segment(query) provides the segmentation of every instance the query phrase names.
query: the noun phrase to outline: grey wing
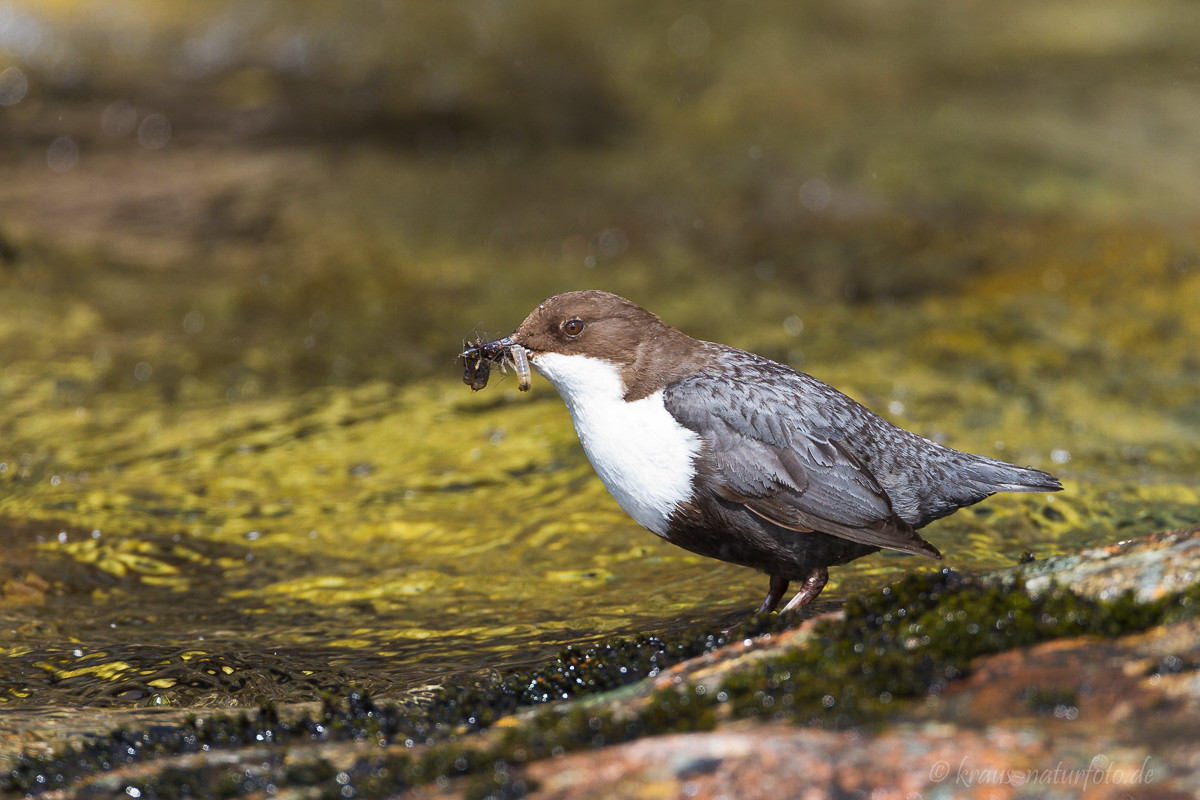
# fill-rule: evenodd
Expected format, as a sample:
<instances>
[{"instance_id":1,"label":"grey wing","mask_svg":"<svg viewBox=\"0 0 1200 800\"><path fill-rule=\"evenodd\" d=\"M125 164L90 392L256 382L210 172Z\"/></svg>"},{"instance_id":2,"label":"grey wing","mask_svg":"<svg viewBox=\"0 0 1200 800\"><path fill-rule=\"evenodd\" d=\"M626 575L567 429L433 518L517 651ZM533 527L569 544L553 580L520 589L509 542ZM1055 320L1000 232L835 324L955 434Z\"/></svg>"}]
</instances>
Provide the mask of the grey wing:
<instances>
[{"instance_id":1,"label":"grey wing","mask_svg":"<svg viewBox=\"0 0 1200 800\"><path fill-rule=\"evenodd\" d=\"M663 394L666 407L679 421L709 443L703 466L711 472L715 495L726 501L741 504L749 511L778 526L797 531L818 531L867 545L941 558L940 553L894 512L889 497L871 473L818 418L806 419L804 404L795 397L805 386L788 386L786 379L770 386L711 374L698 374L669 385Z\"/></svg>"}]
</instances>

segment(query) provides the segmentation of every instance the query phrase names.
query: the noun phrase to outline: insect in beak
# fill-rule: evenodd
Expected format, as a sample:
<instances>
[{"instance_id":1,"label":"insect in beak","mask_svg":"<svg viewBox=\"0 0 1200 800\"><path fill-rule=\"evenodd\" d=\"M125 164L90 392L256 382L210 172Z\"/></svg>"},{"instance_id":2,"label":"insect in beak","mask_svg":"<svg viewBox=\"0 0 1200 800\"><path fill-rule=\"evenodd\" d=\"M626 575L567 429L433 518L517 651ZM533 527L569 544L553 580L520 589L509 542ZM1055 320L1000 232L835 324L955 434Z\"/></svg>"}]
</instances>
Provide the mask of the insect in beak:
<instances>
[{"instance_id":1,"label":"insect in beak","mask_svg":"<svg viewBox=\"0 0 1200 800\"><path fill-rule=\"evenodd\" d=\"M514 342L509 336L489 342L485 342L480 339L475 340L458 356L464 363L463 382L476 391L483 389L488 383L491 367L495 365L499 366L502 372L511 366L518 377L518 386L521 391L528 391L531 384L531 373L525 348Z\"/></svg>"}]
</instances>

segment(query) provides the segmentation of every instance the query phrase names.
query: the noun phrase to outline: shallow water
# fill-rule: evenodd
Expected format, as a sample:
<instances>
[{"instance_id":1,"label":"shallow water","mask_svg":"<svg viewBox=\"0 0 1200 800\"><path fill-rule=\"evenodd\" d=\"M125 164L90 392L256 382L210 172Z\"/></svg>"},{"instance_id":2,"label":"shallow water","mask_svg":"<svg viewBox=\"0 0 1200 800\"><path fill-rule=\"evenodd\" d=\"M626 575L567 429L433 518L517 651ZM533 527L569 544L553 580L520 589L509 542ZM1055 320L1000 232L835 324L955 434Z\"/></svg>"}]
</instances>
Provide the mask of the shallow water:
<instances>
[{"instance_id":1,"label":"shallow water","mask_svg":"<svg viewBox=\"0 0 1200 800\"><path fill-rule=\"evenodd\" d=\"M55 388L31 375L7 407L30 409L7 420L6 440L20 445L4 462L4 553L8 673L0 682L9 702L208 704L311 697L315 689L353 683L392 694L466 672L530 662L567 642L730 619L750 612L765 588L765 578L746 570L705 561L659 542L625 517L592 475L554 390L538 380L529 396L519 393L511 376L474 395L454 377L419 380L406 387L373 383L228 404L166 402L155 396L114 393L93 406L46 407L36 396ZM1164 379L1097 397L1122 376L1056 370L1062 340L1081 337L1097 348L1115 327L1099 308L1069 319L1104 321L1092 332L1057 324L1037 337L1012 336L979 365L969 363L981 332L1011 324L985 308L1024 306L1044 293L1021 298L1020 272L1008 272L1002 292L994 275L956 298L921 301L912 327L913 306L872 312L875 328L861 326L862 309L835 323L861 343L821 373L902 423L956 445L1051 469L1067 483L1063 494L997 497L927 529L952 569L979 570L1011 563L1026 549L1042 555L1197 520L1196 439L1178 434L1196 429L1185 404L1173 415L1142 407L1136 398L1173 391ZM932 567L913 557L880 554L836 571L827 595L832 600L907 569ZM1124 354L1149 381L1160 349ZM1120 297L1127 308L1138 295L1132 285ZM1189 325L1182 310L1172 324Z\"/></svg>"},{"instance_id":2,"label":"shallow water","mask_svg":"<svg viewBox=\"0 0 1200 800\"><path fill-rule=\"evenodd\" d=\"M443 65L472 124L433 116L427 101L384 92L364 123L318 89L361 87L354 69L321 80L250 66L252 46L207 77L158 76L168 90L117 69L59 95L31 90L7 119L16 158L0 175L0 405L0 705L211 705L311 699L319 689L354 684L385 695L540 658L569 642L737 619L758 605L767 579L666 546L625 518L591 473L559 400L541 379L523 396L511 377L472 395L453 360L464 337L512 330L541 297L569 288L602 287L625 293L691 333L744 347L815 373L900 424L954 446L1049 470L1065 479L1063 494L997 497L926 529L952 569L976 570L1200 520L1200 316L1200 245L1189 133L1200 107L1176 91L1174 5L1160 4L1130 46L1155 44L1159 62L1087 45L1006 39L1019 21L972 31L980 50L928 55L915 25L909 52L837 40L847 24L876 44L890 39L864 6L809 20L829 60L809 63L804 85L779 55L812 34L765 18L729 23L737 38L767 42L747 56L718 34L699 56L694 22L668 35L683 8L655 22L593 8L588 22L644 49L596 44L563 91L612 104L605 125L548 101L542 73L506 75L505 91L539 100L526 119L489 104L488 82ZM557 14L536 4L497 24L492 52L536 54L557 65ZM1135 102L1109 71L1137 60L1139 117L1114 120L1054 105L1060 87L1035 68L1068 65L1054 74L1114 107ZM167 147L96 132L95 125L119 98L178 120ZM828 601L932 562L881 554L833 572ZM279 108L334 102L325 132L288 128ZM798 104L774 120L742 92L750 77ZM185 32L224 30L211 19L156 21L147 30L169 44ZM43 145L50 134L77 142L78 163L56 172ZM1102 123L1118 134L1111 152L1083 146ZM1121 38L1098 9L1082 28ZM1148 116L1160 120L1156 138L1132 145ZM57 73L34 59L21 69L52 83ZM79 32L63 19L44 19L67 41ZM854 120L871 106L881 110L877 130ZM251 20L248 42L275 41ZM515 33L537 19L535 43ZM536 116L554 111L580 130ZM999 62L1007 81L981 75ZM1006 46L1031 60L1008 62ZM794 142L779 127L801 125Z\"/></svg>"}]
</instances>

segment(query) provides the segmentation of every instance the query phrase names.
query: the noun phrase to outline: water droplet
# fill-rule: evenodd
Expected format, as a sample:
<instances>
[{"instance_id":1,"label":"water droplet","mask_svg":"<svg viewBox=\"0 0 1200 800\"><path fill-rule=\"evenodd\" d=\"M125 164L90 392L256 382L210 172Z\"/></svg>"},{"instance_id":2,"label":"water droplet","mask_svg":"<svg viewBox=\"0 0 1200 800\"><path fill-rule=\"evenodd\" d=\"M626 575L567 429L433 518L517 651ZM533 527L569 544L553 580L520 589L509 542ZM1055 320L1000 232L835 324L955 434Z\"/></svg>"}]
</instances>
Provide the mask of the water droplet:
<instances>
[{"instance_id":1,"label":"water droplet","mask_svg":"<svg viewBox=\"0 0 1200 800\"><path fill-rule=\"evenodd\" d=\"M64 173L74 168L79 161L79 149L75 142L69 137L60 137L51 144L47 151L47 164L51 170L60 173Z\"/></svg>"},{"instance_id":2,"label":"water droplet","mask_svg":"<svg viewBox=\"0 0 1200 800\"><path fill-rule=\"evenodd\" d=\"M603 231L598 238L598 244L600 252L605 258L615 258L625 253L629 242L628 237L621 228L610 228Z\"/></svg>"},{"instance_id":3,"label":"water droplet","mask_svg":"<svg viewBox=\"0 0 1200 800\"><path fill-rule=\"evenodd\" d=\"M199 312L194 310L187 313L183 320L183 327L186 333L194 335L197 334L203 330L205 323L204 316Z\"/></svg>"},{"instance_id":4,"label":"water droplet","mask_svg":"<svg viewBox=\"0 0 1200 800\"><path fill-rule=\"evenodd\" d=\"M172 134L170 122L163 114L155 113L147 116L138 127L137 132L139 143L147 149L160 149L168 143Z\"/></svg>"},{"instance_id":5,"label":"water droplet","mask_svg":"<svg viewBox=\"0 0 1200 800\"><path fill-rule=\"evenodd\" d=\"M27 62L36 55L43 42L43 25L31 15L16 11L11 3L0 3L0 31L4 34L3 45L8 54Z\"/></svg>"},{"instance_id":6,"label":"water droplet","mask_svg":"<svg viewBox=\"0 0 1200 800\"><path fill-rule=\"evenodd\" d=\"M28 81L23 71L13 65L0 72L0 106L7 106L14 105L24 98L28 89Z\"/></svg>"}]
</instances>

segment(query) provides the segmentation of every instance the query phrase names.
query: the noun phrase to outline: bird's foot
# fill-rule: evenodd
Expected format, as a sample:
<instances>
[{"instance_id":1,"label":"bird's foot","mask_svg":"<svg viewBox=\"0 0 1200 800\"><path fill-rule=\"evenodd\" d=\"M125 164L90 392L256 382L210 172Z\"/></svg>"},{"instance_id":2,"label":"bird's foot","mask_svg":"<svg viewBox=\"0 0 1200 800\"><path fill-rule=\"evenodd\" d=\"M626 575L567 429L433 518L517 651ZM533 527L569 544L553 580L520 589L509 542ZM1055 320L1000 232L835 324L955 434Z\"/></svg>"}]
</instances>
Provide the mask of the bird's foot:
<instances>
[{"instance_id":1,"label":"bird's foot","mask_svg":"<svg viewBox=\"0 0 1200 800\"><path fill-rule=\"evenodd\" d=\"M789 586L789 580L777 575L771 575L768 594L755 614L759 615L769 613L775 609Z\"/></svg>"},{"instance_id":2,"label":"bird's foot","mask_svg":"<svg viewBox=\"0 0 1200 800\"><path fill-rule=\"evenodd\" d=\"M802 609L818 596L828 581L828 571L826 567L817 567L804 580L801 588L782 610L784 614ZM786 588L788 582L784 581L780 593ZM771 589L775 589L775 579L772 578Z\"/></svg>"}]
</instances>

